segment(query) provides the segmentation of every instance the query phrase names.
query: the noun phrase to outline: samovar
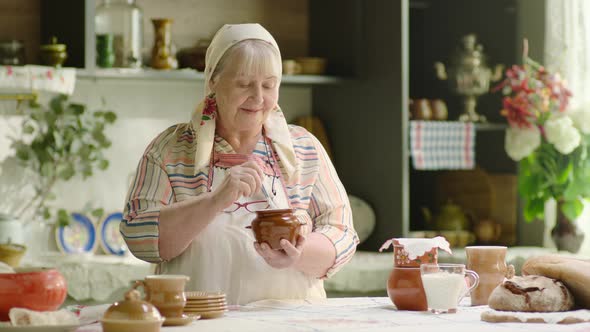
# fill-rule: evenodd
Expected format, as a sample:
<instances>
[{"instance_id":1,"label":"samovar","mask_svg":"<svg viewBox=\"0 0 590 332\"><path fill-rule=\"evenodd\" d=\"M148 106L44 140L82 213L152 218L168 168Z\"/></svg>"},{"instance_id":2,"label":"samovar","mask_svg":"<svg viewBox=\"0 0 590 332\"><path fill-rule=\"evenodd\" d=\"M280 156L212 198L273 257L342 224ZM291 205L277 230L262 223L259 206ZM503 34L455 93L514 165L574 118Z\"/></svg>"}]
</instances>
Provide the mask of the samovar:
<instances>
[{"instance_id":1,"label":"samovar","mask_svg":"<svg viewBox=\"0 0 590 332\"><path fill-rule=\"evenodd\" d=\"M502 77L503 65L496 65L493 72L487 65L487 58L483 52L483 46L477 42L477 38L475 34L468 34L462 38L462 45L457 50L451 59L451 67L447 70L442 62L436 62L435 67L438 78L442 80L448 80L454 92L464 97L464 113L460 115L459 120L466 122L486 122L486 116L477 113L477 98L489 90L490 82L499 81Z\"/></svg>"}]
</instances>

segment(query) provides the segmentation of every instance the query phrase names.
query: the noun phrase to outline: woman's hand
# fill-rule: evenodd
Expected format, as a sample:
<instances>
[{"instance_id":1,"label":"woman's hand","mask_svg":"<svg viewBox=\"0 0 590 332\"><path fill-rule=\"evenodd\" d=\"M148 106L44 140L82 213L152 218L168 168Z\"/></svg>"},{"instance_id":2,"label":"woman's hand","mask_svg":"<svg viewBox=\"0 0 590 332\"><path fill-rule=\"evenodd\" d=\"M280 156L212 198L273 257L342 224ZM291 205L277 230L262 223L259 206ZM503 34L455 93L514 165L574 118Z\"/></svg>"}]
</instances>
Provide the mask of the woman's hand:
<instances>
[{"instance_id":1,"label":"woman's hand","mask_svg":"<svg viewBox=\"0 0 590 332\"><path fill-rule=\"evenodd\" d=\"M221 210L225 209L240 198L241 196L248 197L259 191L262 186L263 173L259 165L253 161L249 161L240 165L232 167L228 172L227 175L221 184L214 192L214 198L216 205Z\"/></svg>"},{"instance_id":2,"label":"woman's hand","mask_svg":"<svg viewBox=\"0 0 590 332\"><path fill-rule=\"evenodd\" d=\"M288 240L284 239L280 240L280 244L283 250L274 250L266 243L261 244L257 242L254 243L255 250L262 256L267 263L273 268L282 269L290 267L297 263L301 256L305 242L305 237L299 235L295 247Z\"/></svg>"}]
</instances>

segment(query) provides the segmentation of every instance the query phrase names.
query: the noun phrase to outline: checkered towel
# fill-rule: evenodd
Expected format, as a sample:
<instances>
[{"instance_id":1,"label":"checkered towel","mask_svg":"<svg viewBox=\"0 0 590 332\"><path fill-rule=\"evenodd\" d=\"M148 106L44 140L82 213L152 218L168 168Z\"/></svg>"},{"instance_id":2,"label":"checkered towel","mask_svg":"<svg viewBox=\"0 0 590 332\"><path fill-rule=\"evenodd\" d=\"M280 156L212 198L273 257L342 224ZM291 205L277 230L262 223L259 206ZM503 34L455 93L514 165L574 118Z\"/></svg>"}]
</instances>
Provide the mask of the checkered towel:
<instances>
[{"instance_id":1,"label":"checkered towel","mask_svg":"<svg viewBox=\"0 0 590 332\"><path fill-rule=\"evenodd\" d=\"M413 162L414 169L423 170L458 169L473 169L475 165L475 129L473 123L450 122L410 121L410 142L411 150L410 152Z\"/></svg>"}]
</instances>

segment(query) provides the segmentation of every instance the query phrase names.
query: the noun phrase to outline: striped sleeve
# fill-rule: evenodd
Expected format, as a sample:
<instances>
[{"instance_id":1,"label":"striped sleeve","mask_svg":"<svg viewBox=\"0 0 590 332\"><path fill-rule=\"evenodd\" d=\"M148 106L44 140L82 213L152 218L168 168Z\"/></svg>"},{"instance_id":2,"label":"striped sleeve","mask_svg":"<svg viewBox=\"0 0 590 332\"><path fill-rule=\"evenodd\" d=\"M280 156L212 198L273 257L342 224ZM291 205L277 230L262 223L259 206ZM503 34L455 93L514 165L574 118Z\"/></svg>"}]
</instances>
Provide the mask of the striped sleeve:
<instances>
[{"instance_id":1,"label":"striped sleeve","mask_svg":"<svg viewBox=\"0 0 590 332\"><path fill-rule=\"evenodd\" d=\"M308 212L312 219L314 227L313 231L325 235L333 244L336 250L336 257L334 265L327 271L326 278L328 278L335 274L341 267L351 259L359 242L358 237L353 225L352 214L347 194L343 185L339 179L335 169L322 145L314 136L310 134L318 154L318 158L319 166L318 173L311 196Z\"/></svg>"},{"instance_id":2,"label":"striped sleeve","mask_svg":"<svg viewBox=\"0 0 590 332\"><path fill-rule=\"evenodd\" d=\"M131 184L124 209L123 219L120 225L120 231L131 252L138 258L145 261L155 263L162 261L159 254L159 222L160 210L162 206L170 204L173 198L172 188L167 174L156 149L157 138L146 150L139 163L134 180Z\"/></svg>"}]
</instances>

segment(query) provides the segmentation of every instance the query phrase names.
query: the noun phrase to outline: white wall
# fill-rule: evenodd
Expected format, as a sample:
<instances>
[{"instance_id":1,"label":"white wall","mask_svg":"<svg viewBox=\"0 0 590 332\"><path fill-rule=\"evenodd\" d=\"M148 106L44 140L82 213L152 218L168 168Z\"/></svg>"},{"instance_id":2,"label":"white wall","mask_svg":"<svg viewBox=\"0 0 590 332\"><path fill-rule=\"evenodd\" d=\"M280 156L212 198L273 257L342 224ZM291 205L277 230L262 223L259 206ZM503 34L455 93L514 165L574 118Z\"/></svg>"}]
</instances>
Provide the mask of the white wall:
<instances>
[{"instance_id":1,"label":"white wall","mask_svg":"<svg viewBox=\"0 0 590 332\"><path fill-rule=\"evenodd\" d=\"M106 131L113 144L106 153L111 165L106 171L99 171L89 180L74 179L56 186L57 199L54 205L72 210L82 209L89 202L95 207L102 207L108 211L118 211L122 210L130 176L134 172L141 155L147 145L159 132L176 123L189 121L192 111L203 96L203 82L112 79L93 80L89 79L78 80L72 100L86 103L92 111L102 107L102 101L104 97L108 109L115 111L118 116L116 123ZM21 169L13 165L5 165L0 175L0 209L18 206L24 200L19 193L22 184L30 183L32 177L24 176ZM302 86L283 86L281 90L280 103L289 122L299 116L311 114L311 88ZM9 125L18 126L18 118L13 116L0 115L0 160L4 160L7 156L12 155L6 135L9 131Z\"/></svg>"}]
</instances>

